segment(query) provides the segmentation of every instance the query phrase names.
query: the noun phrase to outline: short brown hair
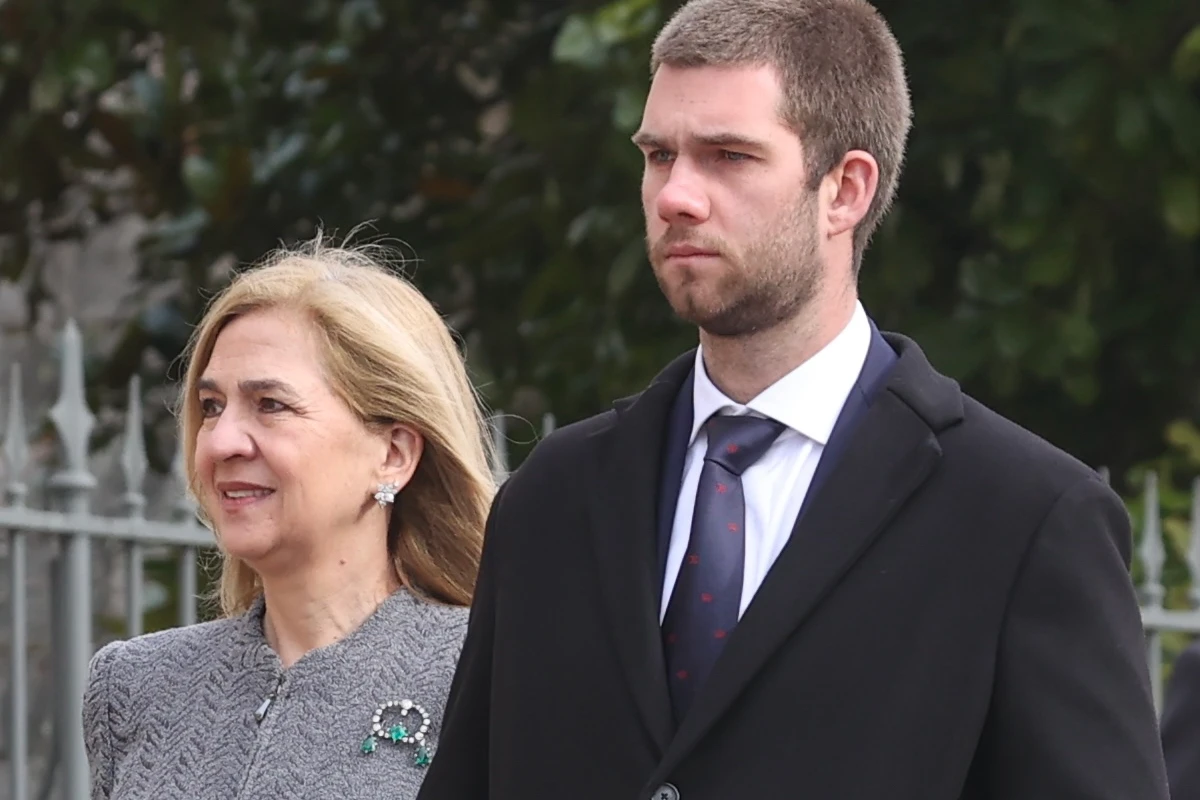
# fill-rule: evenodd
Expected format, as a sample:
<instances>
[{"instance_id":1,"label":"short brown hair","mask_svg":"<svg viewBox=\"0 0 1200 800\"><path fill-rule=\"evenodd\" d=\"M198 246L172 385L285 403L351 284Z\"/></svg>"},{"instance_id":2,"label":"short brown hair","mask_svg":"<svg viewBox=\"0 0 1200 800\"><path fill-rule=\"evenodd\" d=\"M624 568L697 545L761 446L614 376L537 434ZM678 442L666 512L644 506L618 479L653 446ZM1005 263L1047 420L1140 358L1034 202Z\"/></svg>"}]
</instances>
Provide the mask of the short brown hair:
<instances>
[{"instance_id":1,"label":"short brown hair","mask_svg":"<svg viewBox=\"0 0 1200 800\"><path fill-rule=\"evenodd\" d=\"M654 40L651 57L651 74L663 64L681 68L705 66L772 66L778 73L784 97L781 119L801 137L805 148L809 186L812 190L849 150L862 149L872 154L879 165L878 188L866 215L854 232L854 266L856 271L869 239L894 199L912 113L900 47L883 18L867 0L690 0L677 10Z\"/></svg>"}]
</instances>

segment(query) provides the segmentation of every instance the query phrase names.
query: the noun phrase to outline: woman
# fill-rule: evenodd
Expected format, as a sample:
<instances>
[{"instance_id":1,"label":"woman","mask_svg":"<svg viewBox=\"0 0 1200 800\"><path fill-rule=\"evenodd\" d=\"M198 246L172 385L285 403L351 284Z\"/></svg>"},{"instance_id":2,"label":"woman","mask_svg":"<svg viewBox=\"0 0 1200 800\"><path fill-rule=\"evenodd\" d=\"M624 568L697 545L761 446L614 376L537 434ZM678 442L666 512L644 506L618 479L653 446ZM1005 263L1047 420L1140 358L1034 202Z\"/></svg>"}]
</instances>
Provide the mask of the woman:
<instances>
[{"instance_id":1,"label":"woman","mask_svg":"<svg viewBox=\"0 0 1200 800\"><path fill-rule=\"evenodd\" d=\"M219 591L223 619L108 644L94 656L83 708L93 797L117 800L169 796L196 798L413 798L435 749L441 717L465 628L493 486L485 421L450 332L428 301L408 283L373 263L363 252L324 248L319 241L302 251L279 253L267 264L239 275L212 303L189 345L180 413L189 484L224 556Z\"/></svg>"}]
</instances>

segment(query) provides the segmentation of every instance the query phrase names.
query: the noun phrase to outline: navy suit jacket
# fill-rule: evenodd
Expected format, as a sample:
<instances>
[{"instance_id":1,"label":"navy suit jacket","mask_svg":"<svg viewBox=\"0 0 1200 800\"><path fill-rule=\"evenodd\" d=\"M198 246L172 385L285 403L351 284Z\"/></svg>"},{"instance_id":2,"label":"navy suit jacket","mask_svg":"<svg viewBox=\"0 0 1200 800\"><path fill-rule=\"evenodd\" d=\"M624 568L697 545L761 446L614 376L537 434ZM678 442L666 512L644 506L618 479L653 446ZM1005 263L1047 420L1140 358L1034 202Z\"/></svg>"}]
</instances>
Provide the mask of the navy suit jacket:
<instances>
[{"instance_id":1,"label":"navy suit jacket","mask_svg":"<svg viewBox=\"0 0 1200 800\"><path fill-rule=\"evenodd\" d=\"M869 407L877 391L884 383L897 359L897 354L871 321L871 334L868 352L859 375L848 396L823 452L800 511L801 517L838 458L855 426ZM673 405L669 418L659 496L658 545L658 572L660 579L665 575L666 563L693 420L694 368L686 377Z\"/></svg>"}]
</instances>

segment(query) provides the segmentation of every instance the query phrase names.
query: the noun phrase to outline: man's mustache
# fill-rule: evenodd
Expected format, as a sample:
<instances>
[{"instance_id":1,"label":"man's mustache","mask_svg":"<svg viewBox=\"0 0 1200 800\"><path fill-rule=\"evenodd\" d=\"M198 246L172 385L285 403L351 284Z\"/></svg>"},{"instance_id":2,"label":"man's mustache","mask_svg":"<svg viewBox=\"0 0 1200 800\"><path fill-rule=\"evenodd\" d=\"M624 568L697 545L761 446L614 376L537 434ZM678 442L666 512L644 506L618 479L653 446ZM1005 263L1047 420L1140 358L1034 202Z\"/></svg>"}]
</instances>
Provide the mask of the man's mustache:
<instances>
[{"instance_id":1,"label":"man's mustache","mask_svg":"<svg viewBox=\"0 0 1200 800\"><path fill-rule=\"evenodd\" d=\"M700 235L686 229L676 228L668 228L666 232L656 241L651 246L651 261L658 262L665 260L667 256L667 249L675 245L684 245L711 252L724 258L726 248L721 240L715 237Z\"/></svg>"}]
</instances>

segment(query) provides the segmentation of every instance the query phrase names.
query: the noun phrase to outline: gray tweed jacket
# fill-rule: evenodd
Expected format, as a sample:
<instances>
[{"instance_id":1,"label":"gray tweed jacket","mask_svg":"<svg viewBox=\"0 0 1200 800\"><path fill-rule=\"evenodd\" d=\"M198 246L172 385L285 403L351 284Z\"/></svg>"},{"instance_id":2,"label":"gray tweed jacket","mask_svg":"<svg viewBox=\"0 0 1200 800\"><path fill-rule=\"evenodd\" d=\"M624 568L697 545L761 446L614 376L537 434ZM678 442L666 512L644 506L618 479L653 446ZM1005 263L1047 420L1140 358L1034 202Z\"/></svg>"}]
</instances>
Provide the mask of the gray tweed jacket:
<instances>
[{"instance_id":1,"label":"gray tweed jacket","mask_svg":"<svg viewBox=\"0 0 1200 800\"><path fill-rule=\"evenodd\" d=\"M261 599L241 617L168 630L106 645L93 658L84 703L83 724L94 800L140 800L144 798L183 797L205 800L308 798L347 800L387 797L402 800L415 798L425 771L424 763L435 754L442 713L466 628L468 610L428 604L403 589L390 596L358 630L335 644L309 653L285 670L263 636ZM394 703L377 716L378 708Z\"/></svg>"}]
</instances>

